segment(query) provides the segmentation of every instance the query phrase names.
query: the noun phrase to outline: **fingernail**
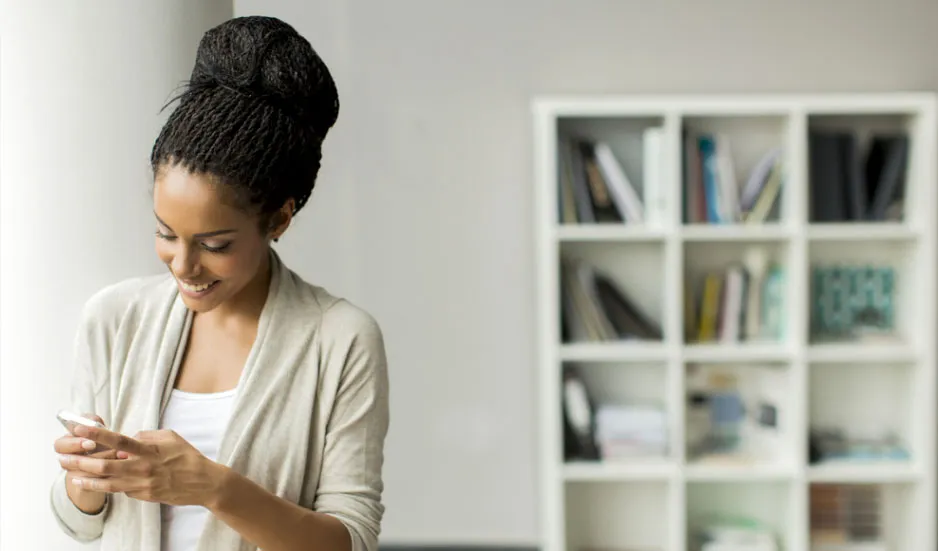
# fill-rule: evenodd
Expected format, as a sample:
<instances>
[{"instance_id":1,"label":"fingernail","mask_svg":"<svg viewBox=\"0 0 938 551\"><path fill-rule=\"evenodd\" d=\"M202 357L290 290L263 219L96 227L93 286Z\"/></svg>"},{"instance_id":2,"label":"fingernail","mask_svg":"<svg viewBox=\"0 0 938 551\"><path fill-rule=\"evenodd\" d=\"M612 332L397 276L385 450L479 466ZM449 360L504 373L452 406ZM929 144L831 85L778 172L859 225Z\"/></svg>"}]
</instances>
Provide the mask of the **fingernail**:
<instances>
[{"instance_id":1,"label":"fingernail","mask_svg":"<svg viewBox=\"0 0 938 551\"><path fill-rule=\"evenodd\" d=\"M58 457L60 462L63 463L68 463L70 460L69 456L68 456L64 454L59 454Z\"/></svg>"},{"instance_id":2,"label":"fingernail","mask_svg":"<svg viewBox=\"0 0 938 551\"><path fill-rule=\"evenodd\" d=\"M73 484L74 484L79 487L83 486L82 485L82 480L75 478L77 479L73 479Z\"/></svg>"},{"instance_id":3,"label":"fingernail","mask_svg":"<svg viewBox=\"0 0 938 551\"><path fill-rule=\"evenodd\" d=\"M86 449L87 450L91 450L95 449L96 445L95 441L85 440L81 443L82 448Z\"/></svg>"},{"instance_id":4,"label":"fingernail","mask_svg":"<svg viewBox=\"0 0 938 551\"><path fill-rule=\"evenodd\" d=\"M74 434L77 436L87 436L89 431L88 428L82 425L77 425L74 429Z\"/></svg>"}]
</instances>

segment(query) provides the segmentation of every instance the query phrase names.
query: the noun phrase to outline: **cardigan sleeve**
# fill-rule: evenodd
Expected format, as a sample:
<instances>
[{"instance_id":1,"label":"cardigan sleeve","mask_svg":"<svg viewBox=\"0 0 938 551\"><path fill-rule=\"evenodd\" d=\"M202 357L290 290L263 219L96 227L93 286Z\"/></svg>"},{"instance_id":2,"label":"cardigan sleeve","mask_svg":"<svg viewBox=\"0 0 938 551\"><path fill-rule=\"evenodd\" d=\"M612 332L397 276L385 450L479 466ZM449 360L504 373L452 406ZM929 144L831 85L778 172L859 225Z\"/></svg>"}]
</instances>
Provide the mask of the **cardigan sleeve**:
<instances>
[{"instance_id":1,"label":"cardigan sleeve","mask_svg":"<svg viewBox=\"0 0 938 551\"><path fill-rule=\"evenodd\" d=\"M75 360L71 386L69 408L79 413L94 413L108 421L108 412L104 409L107 405L98 399L103 386L103 375L94 373L94 367L103 365L102 361L106 361L107 338L97 317L99 313L94 307L96 301L90 301L83 310L74 344L74 354ZM63 531L72 538L80 542L91 542L101 537L110 505L110 499L106 501L103 510L93 515L85 513L72 503L67 494L65 472L61 471L55 478L51 491L51 506L55 519Z\"/></svg>"},{"instance_id":2,"label":"cardigan sleeve","mask_svg":"<svg viewBox=\"0 0 938 551\"><path fill-rule=\"evenodd\" d=\"M374 318L343 301L331 308L324 320L324 331L331 342L324 343L326 361L340 363L327 368L342 369L326 431L319 484L313 509L337 517L349 531L352 551L376 551L384 507L381 500L383 490L382 471L384 456L383 448L389 422L387 361L382 333Z\"/></svg>"}]
</instances>

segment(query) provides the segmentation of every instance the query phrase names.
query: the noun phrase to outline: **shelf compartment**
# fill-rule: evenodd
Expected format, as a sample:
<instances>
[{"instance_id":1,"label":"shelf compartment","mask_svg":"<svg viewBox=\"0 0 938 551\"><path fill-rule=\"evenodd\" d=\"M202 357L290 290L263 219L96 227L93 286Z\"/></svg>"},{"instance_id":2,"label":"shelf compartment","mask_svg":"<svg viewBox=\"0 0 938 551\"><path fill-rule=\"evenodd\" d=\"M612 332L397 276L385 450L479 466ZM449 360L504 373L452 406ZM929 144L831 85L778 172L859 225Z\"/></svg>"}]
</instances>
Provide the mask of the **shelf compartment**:
<instances>
[{"instance_id":1,"label":"shelf compartment","mask_svg":"<svg viewBox=\"0 0 938 551\"><path fill-rule=\"evenodd\" d=\"M794 458L791 453L794 437L791 415L792 406L790 372L786 364L762 363L743 363L739 364L690 364L686 367L684 416L685 420L685 455L689 471L716 477L731 476L735 473L744 473L774 476L791 471L784 465L794 465Z\"/></svg>"},{"instance_id":2,"label":"shelf compartment","mask_svg":"<svg viewBox=\"0 0 938 551\"><path fill-rule=\"evenodd\" d=\"M661 342L663 336L663 308L665 289L660 280L664 272L665 246L660 243L564 242L559 244L561 292L559 299L563 310L562 334L565 344L594 343L631 345ZM618 295L618 299L609 296Z\"/></svg>"},{"instance_id":3,"label":"shelf compartment","mask_svg":"<svg viewBox=\"0 0 938 551\"><path fill-rule=\"evenodd\" d=\"M908 114L884 113L809 115L807 142L808 209L809 219L812 223L891 223L904 220L904 197L908 182L916 178L918 170L913 163L912 155L915 138L915 119ZM882 199L878 197L882 191L887 192Z\"/></svg>"},{"instance_id":4,"label":"shelf compartment","mask_svg":"<svg viewBox=\"0 0 938 551\"><path fill-rule=\"evenodd\" d=\"M850 344L856 346L897 347L914 345L910 337L915 334L923 307L922 300L925 282L916 260L923 246L918 241L896 240L879 240L870 242L818 241L809 243L809 293L807 297L810 320L808 338L811 345L830 344Z\"/></svg>"},{"instance_id":5,"label":"shelf compartment","mask_svg":"<svg viewBox=\"0 0 938 551\"><path fill-rule=\"evenodd\" d=\"M671 489L669 481L646 481L620 482L573 482L567 484L565 497L567 517L566 522L566 550L571 551L592 551L598 549L633 549L663 551L668 548L673 528L669 494Z\"/></svg>"},{"instance_id":6,"label":"shelf compartment","mask_svg":"<svg viewBox=\"0 0 938 551\"><path fill-rule=\"evenodd\" d=\"M563 375L564 393L564 411L563 428L571 437L564 457L583 467L592 464L598 467L628 469L632 464L646 466L664 463L672 455L671 435L680 427L667 398L668 369L666 364L570 363L564 365ZM576 419L581 418L576 405L578 395L569 393L583 391L591 409L590 426L584 427L588 432L574 430ZM572 414L566 415L571 407Z\"/></svg>"},{"instance_id":7,"label":"shelf compartment","mask_svg":"<svg viewBox=\"0 0 938 551\"><path fill-rule=\"evenodd\" d=\"M809 512L809 538L811 551L833 551L859 549L918 549L915 519L920 517L914 512L915 487L905 483L823 483L811 483L808 490Z\"/></svg>"},{"instance_id":8,"label":"shelf compartment","mask_svg":"<svg viewBox=\"0 0 938 551\"><path fill-rule=\"evenodd\" d=\"M691 115L683 118L682 137L682 183L683 209L682 220L688 225L707 224L753 224L786 222L788 218L785 202L785 175L789 134L789 117L776 115ZM749 218L749 211L761 213Z\"/></svg>"},{"instance_id":9,"label":"shelf compartment","mask_svg":"<svg viewBox=\"0 0 938 551\"><path fill-rule=\"evenodd\" d=\"M663 116L640 116L636 117L562 117L557 120L558 147L558 199L557 218L563 226L581 225L592 226L662 228L670 225L672 217L671 196L670 157L665 133Z\"/></svg>"},{"instance_id":10,"label":"shelf compartment","mask_svg":"<svg viewBox=\"0 0 938 551\"><path fill-rule=\"evenodd\" d=\"M912 428L916 426L915 411L914 369L912 365L881 363L854 364L850 363L833 363L821 365L812 365L809 371L809 425L811 436L809 444L809 462L816 468L813 473L874 473L880 467L886 472L892 469L908 470L916 455L915 445L918 439Z\"/></svg>"},{"instance_id":11,"label":"shelf compartment","mask_svg":"<svg viewBox=\"0 0 938 551\"><path fill-rule=\"evenodd\" d=\"M783 550L795 549L791 543L794 539L792 535L795 503L792 497L791 483L783 481L750 481L746 482L689 482L687 486L687 527L688 549L692 551L702 551L701 535L704 531L723 524L757 526Z\"/></svg>"},{"instance_id":12,"label":"shelf compartment","mask_svg":"<svg viewBox=\"0 0 938 551\"><path fill-rule=\"evenodd\" d=\"M790 333L787 306L792 296L791 286L788 284L791 248L787 241L756 240L748 242L697 242L684 244L684 262L683 325L685 341L689 344L720 344L724 345L779 344L784 343Z\"/></svg>"}]
</instances>

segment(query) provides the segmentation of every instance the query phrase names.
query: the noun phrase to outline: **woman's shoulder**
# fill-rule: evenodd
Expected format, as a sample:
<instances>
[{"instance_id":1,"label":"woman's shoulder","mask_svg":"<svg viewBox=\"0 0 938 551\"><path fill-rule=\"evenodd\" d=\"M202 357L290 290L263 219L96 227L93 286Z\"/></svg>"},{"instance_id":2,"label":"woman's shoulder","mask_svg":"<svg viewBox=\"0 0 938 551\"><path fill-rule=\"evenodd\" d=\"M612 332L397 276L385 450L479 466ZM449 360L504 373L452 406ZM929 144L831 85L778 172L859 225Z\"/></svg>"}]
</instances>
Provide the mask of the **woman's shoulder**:
<instances>
[{"instance_id":1,"label":"woman's shoulder","mask_svg":"<svg viewBox=\"0 0 938 551\"><path fill-rule=\"evenodd\" d=\"M330 293L325 288L313 286L313 292L316 296L321 318L320 325L324 333L334 338L356 338L376 336L380 337L381 329L377 319L366 309L348 298Z\"/></svg>"},{"instance_id":2,"label":"woman's shoulder","mask_svg":"<svg viewBox=\"0 0 938 551\"><path fill-rule=\"evenodd\" d=\"M359 382L369 380L386 385L387 377L387 351L383 331L377 319L370 311L347 298L334 295L319 286L315 291L321 306L318 327L319 354L327 372L338 374L340 379Z\"/></svg>"},{"instance_id":3,"label":"woman's shoulder","mask_svg":"<svg viewBox=\"0 0 938 551\"><path fill-rule=\"evenodd\" d=\"M155 307L165 307L174 296L175 286L171 278L165 274L127 278L107 285L94 292L86 301L82 307L81 322L85 325L92 325L102 327L113 327L129 315L143 314Z\"/></svg>"},{"instance_id":4,"label":"woman's shoulder","mask_svg":"<svg viewBox=\"0 0 938 551\"><path fill-rule=\"evenodd\" d=\"M345 348L355 345L362 346L383 346L382 330L375 316L368 310L351 299L331 292L324 287L309 282L294 274L291 295L288 300L299 316L306 318L302 323L318 326L323 343L327 346L335 346Z\"/></svg>"}]
</instances>

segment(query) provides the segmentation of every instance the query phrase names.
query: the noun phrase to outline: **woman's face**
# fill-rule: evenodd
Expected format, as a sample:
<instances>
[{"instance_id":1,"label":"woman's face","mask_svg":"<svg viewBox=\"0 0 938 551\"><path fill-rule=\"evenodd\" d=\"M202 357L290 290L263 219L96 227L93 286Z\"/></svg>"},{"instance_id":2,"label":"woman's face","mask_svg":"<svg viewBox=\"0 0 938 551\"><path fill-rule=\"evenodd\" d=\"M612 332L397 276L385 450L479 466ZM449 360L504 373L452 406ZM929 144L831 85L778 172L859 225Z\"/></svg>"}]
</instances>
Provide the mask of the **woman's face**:
<instances>
[{"instance_id":1,"label":"woman's face","mask_svg":"<svg viewBox=\"0 0 938 551\"><path fill-rule=\"evenodd\" d=\"M266 274L270 236L264 235L259 231L257 218L225 203L217 187L205 176L191 173L183 168L166 167L158 172L154 186L154 210L156 218L156 252L175 278L185 304L193 311L203 313L211 310L240 293Z\"/></svg>"}]
</instances>

